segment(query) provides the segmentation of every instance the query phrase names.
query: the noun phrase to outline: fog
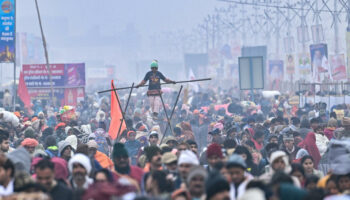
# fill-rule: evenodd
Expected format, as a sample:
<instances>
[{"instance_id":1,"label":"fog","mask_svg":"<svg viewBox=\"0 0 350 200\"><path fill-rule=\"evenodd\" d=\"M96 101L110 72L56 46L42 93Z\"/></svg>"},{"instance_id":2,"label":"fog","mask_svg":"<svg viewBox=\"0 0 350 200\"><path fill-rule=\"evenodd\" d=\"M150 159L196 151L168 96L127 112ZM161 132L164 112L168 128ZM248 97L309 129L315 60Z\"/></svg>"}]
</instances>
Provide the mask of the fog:
<instances>
[{"instance_id":1,"label":"fog","mask_svg":"<svg viewBox=\"0 0 350 200\"><path fill-rule=\"evenodd\" d=\"M121 81L139 80L149 68L149 63L154 59L159 59L161 69L167 68L165 63L177 63L182 66L183 56L169 52L165 54L164 52L172 48L158 42L156 34L165 34L169 32L190 30L198 24L219 2L212 0L156 0L128 1L104 0L100 1L88 0L76 0L72 1L64 0L38 0L45 35L48 45L50 63L85 62L87 68L94 67L115 66L116 78ZM34 0L17 0L17 32L31 34L40 38L40 32ZM38 61L44 62L44 54ZM39 42L35 48L42 48ZM136 66L139 66L139 72L136 71Z\"/></svg>"}]
</instances>

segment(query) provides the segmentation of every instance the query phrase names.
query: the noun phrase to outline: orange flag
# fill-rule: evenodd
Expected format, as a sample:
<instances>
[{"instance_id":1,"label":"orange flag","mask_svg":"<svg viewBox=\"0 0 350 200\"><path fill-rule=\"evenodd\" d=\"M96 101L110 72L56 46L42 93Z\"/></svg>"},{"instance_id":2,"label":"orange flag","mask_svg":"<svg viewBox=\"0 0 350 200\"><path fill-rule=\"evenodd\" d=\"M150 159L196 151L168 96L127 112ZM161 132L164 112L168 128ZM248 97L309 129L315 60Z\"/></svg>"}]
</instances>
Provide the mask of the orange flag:
<instances>
[{"instance_id":1,"label":"orange flag","mask_svg":"<svg viewBox=\"0 0 350 200\"><path fill-rule=\"evenodd\" d=\"M20 74L18 88L18 95L24 104L26 108L30 108L31 102L30 96L28 92L28 90L25 83L24 78L23 72L21 70Z\"/></svg>"},{"instance_id":2,"label":"orange flag","mask_svg":"<svg viewBox=\"0 0 350 200\"><path fill-rule=\"evenodd\" d=\"M117 138L118 134L118 132L121 122L122 118L122 111L121 111L119 103L114 92L115 91L111 91L111 121L109 129L109 135L113 140ZM121 128L120 133L120 134L126 129L126 125L124 120ZM113 89L114 87L114 83L112 79L111 84L111 88ZM119 99L119 96L118 97Z\"/></svg>"}]
</instances>

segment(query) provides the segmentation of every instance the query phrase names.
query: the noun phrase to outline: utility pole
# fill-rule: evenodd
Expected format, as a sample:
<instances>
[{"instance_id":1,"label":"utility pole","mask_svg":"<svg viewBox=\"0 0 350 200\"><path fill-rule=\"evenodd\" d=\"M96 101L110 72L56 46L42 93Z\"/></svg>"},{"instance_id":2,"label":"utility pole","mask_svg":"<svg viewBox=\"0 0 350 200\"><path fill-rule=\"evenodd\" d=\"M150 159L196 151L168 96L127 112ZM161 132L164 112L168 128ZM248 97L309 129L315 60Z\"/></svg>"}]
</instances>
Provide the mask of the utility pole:
<instances>
[{"instance_id":1,"label":"utility pole","mask_svg":"<svg viewBox=\"0 0 350 200\"><path fill-rule=\"evenodd\" d=\"M52 80L52 74L51 69L49 63L48 53L47 48L46 41L43 30L41 19L40 13L37 0L35 0L36 7L38 18L40 28L43 44L45 54L46 64L46 68L49 72L50 89L51 91L51 103L54 107L55 106L54 97L53 85Z\"/></svg>"},{"instance_id":2,"label":"utility pole","mask_svg":"<svg viewBox=\"0 0 350 200\"><path fill-rule=\"evenodd\" d=\"M333 15L334 31L334 46L335 44L334 51L336 56L339 52L339 39L338 41L339 36L337 35L339 35L338 22L337 18L338 18L337 6L337 2L339 1L335 0L334 1L334 10Z\"/></svg>"}]
</instances>

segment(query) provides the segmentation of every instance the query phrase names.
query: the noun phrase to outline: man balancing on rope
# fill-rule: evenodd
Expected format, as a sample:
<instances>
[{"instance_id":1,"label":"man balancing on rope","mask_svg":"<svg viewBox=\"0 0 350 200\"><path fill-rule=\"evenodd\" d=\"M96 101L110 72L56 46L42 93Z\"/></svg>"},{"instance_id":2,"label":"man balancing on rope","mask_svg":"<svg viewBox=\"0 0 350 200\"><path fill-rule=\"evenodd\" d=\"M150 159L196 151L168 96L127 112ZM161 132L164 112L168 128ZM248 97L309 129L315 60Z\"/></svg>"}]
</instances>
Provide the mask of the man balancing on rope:
<instances>
[{"instance_id":1,"label":"man balancing on rope","mask_svg":"<svg viewBox=\"0 0 350 200\"><path fill-rule=\"evenodd\" d=\"M137 88L141 86L146 84L147 80L149 83L147 94L153 114L154 119L157 119L158 114L160 110L161 105L162 105L160 96L161 94L161 90L160 79L167 83L171 83L175 84L176 82L169 79L165 77L162 73L158 71L158 61L154 59L150 66L151 67L151 71L147 72L144 78L136 87Z\"/></svg>"}]
</instances>

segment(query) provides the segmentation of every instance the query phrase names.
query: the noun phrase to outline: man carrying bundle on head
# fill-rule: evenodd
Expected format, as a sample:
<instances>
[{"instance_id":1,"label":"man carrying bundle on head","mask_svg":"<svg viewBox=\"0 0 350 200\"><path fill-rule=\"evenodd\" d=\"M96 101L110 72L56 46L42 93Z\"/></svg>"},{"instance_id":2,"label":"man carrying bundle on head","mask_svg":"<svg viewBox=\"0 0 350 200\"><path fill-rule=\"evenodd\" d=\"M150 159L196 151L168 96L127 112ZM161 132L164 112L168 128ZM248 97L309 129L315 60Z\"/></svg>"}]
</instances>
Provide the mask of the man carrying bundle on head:
<instances>
[{"instance_id":1,"label":"man carrying bundle on head","mask_svg":"<svg viewBox=\"0 0 350 200\"><path fill-rule=\"evenodd\" d=\"M149 83L147 94L153 114L154 119L157 119L158 114L160 110L161 104L161 100L160 96L161 94L161 90L160 79L166 82L167 83L173 83L175 84L176 82L169 79L165 77L162 73L158 71L158 61L154 59L150 66L151 67L151 71L147 72L144 78L136 87L137 88L141 86L146 84L147 80Z\"/></svg>"}]
</instances>

